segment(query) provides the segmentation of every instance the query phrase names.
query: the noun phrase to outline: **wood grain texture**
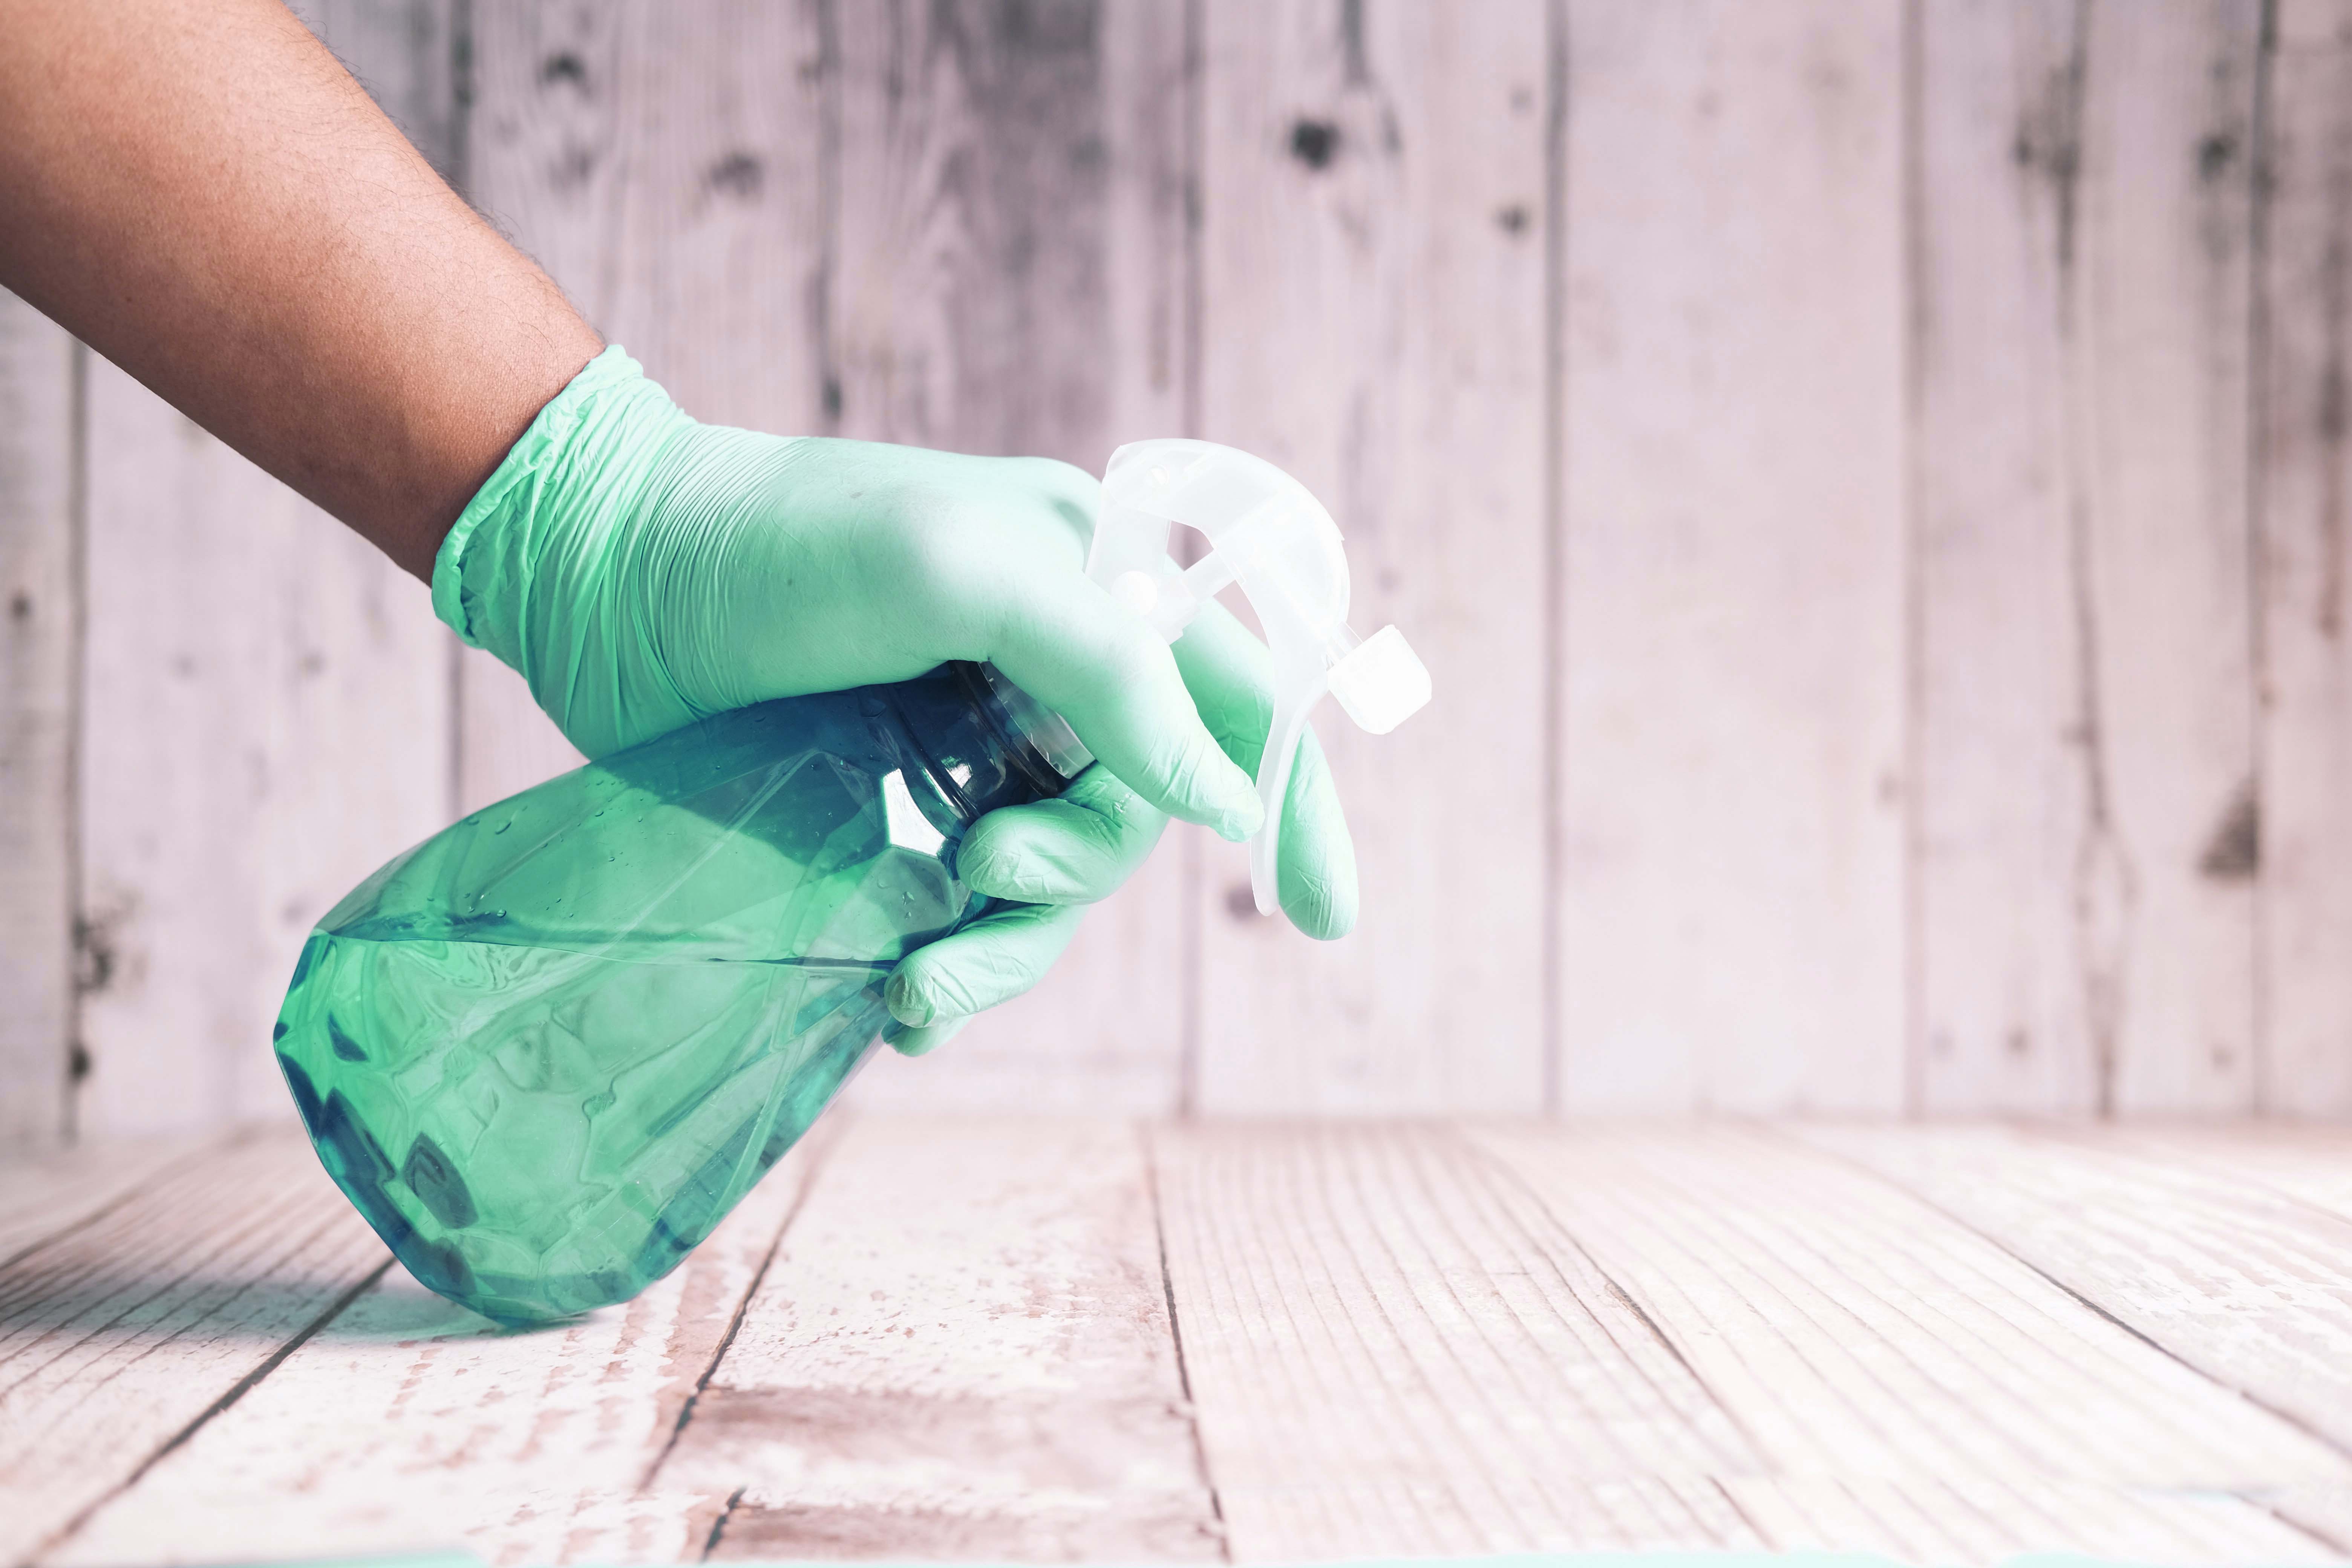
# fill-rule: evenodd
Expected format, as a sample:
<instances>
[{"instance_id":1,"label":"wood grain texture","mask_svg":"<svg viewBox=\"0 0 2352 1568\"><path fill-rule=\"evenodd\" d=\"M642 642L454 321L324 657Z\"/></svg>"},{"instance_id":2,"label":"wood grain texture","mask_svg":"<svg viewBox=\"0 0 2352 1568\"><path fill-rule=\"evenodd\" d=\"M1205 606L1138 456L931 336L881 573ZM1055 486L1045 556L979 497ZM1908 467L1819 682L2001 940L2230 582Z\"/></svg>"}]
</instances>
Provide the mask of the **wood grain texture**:
<instances>
[{"instance_id":1,"label":"wood grain texture","mask_svg":"<svg viewBox=\"0 0 2352 1568\"><path fill-rule=\"evenodd\" d=\"M1255 1124L1176 1126L1152 1133L1169 1279L1205 1455L1237 1562L1401 1554L1764 1544L1711 1478L1759 1469L1762 1458L1680 1355L1528 1191L1450 1134L1414 1126Z\"/></svg>"},{"instance_id":2,"label":"wood grain texture","mask_svg":"<svg viewBox=\"0 0 2352 1568\"><path fill-rule=\"evenodd\" d=\"M2342 1454L2119 1328L1997 1244L1874 1176L1762 1133L1727 1128L1639 1131L1587 1126L1555 1132L1481 1129L1476 1142L1506 1162L1659 1327L1777 1470L1798 1476L2059 1481L2210 1490L2352 1475ZM1888 1131L1889 1147L1936 1147L1936 1130Z\"/></svg>"},{"instance_id":3,"label":"wood grain texture","mask_svg":"<svg viewBox=\"0 0 2352 1568\"><path fill-rule=\"evenodd\" d=\"M1783 1551L1849 1551L1879 1553L1903 1563L1950 1568L1992 1568L2026 1553L2077 1553L2102 1561L2183 1568L2284 1568L2290 1564L2341 1564L2347 1557L2308 1523L2273 1512L2274 1500L2016 1478L2000 1482L1930 1477L1898 1480L1860 1479L1734 1479L1726 1487L1741 1507Z\"/></svg>"},{"instance_id":4,"label":"wood grain texture","mask_svg":"<svg viewBox=\"0 0 2352 1568\"><path fill-rule=\"evenodd\" d=\"M711 1367L803 1191L811 1159L805 1144L772 1173L681 1268L627 1304L532 1332L511 1333L425 1291L396 1268L366 1289L247 1393L42 1559L58 1564L291 1561L461 1548L493 1564L688 1561L698 1555L728 1495L656 1489L646 1484Z\"/></svg>"},{"instance_id":5,"label":"wood grain texture","mask_svg":"<svg viewBox=\"0 0 2352 1568\"><path fill-rule=\"evenodd\" d=\"M81 1141L65 1149L19 1149L0 1152L0 1268L5 1268L45 1242L69 1233L169 1173L184 1170L219 1142L217 1134L117 1141Z\"/></svg>"},{"instance_id":6,"label":"wood grain texture","mask_svg":"<svg viewBox=\"0 0 2352 1568\"><path fill-rule=\"evenodd\" d=\"M2080 160L2082 5L2075 0L2032 4L1926 4L1916 11L1913 191L1913 557L1914 980L1913 1098L1924 1111L2086 1110L2097 1101L2098 1076L2076 892L2092 803L2084 738L2083 634L2070 530L2087 482L2070 426L2067 328L2073 323Z\"/></svg>"},{"instance_id":7,"label":"wood grain texture","mask_svg":"<svg viewBox=\"0 0 2352 1568\"><path fill-rule=\"evenodd\" d=\"M1900 9L1896 4L1570 3L1568 9L1564 395L1559 432L1565 474L1564 713L1559 979L1563 1103L1573 1111L1895 1110L1902 1103L1905 636Z\"/></svg>"},{"instance_id":8,"label":"wood grain texture","mask_svg":"<svg viewBox=\"0 0 2352 1568\"><path fill-rule=\"evenodd\" d=\"M1967 1127L1874 1130L1824 1127L1802 1135L1916 1194L2189 1367L2346 1452L2352 1452L2352 1215L2333 1214L2221 1168L2134 1153L2086 1130L2068 1134ZM2279 1482L2314 1478L2278 1472Z\"/></svg>"},{"instance_id":9,"label":"wood grain texture","mask_svg":"<svg viewBox=\"0 0 2352 1568\"><path fill-rule=\"evenodd\" d=\"M2259 591L2262 639L2261 1005L2264 1031L2261 1106L2305 1116L2352 1116L2352 639L2346 629L2347 514L2352 512L2352 433L2347 433L2347 375L2352 362L2352 6L2328 0L2281 0L2267 102L2265 261L2260 304L2263 426L2257 433L2262 561Z\"/></svg>"},{"instance_id":10,"label":"wood grain texture","mask_svg":"<svg viewBox=\"0 0 2352 1568\"><path fill-rule=\"evenodd\" d=\"M855 1121L833 1151L656 1486L741 1494L713 1539L715 1557L761 1560L842 1557L1160 1562L1213 1560L1221 1554L1213 1503L1199 1471L1189 1408L1169 1323L1144 1157L1134 1130L1115 1123Z\"/></svg>"},{"instance_id":11,"label":"wood grain texture","mask_svg":"<svg viewBox=\"0 0 2352 1568\"><path fill-rule=\"evenodd\" d=\"M1363 904L1358 930L1342 943L1316 947L1251 909L1243 852L1210 843L1202 902L1199 1106L1211 1112L1376 1113L1536 1110L1543 1098L1544 754L1546 16L1534 1L1462 7L1297 0L1274 5L1211 0L1204 12L1202 435L1276 461L1323 500L1347 537L1358 631L1399 624L1432 670L1437 698L1397 736L1366 737L1329 706L1318 721L1357 845Z\"/></svg>"},{"instance_id":12,"label":"wood grain texture","mask_svg":"<svg viewBox=\"0 0 2352 1568\"><path fill-rule=\"evenodd\" d=\"M77 1028L74 960L75 868L72 815L76 680L80 636L81 586L76 488L77 348L65 332L14 296L0 291L0 1147L44 1147L64 1140L70 1124L69 1052Z\"/></svg>"},{"instance_id":13,"label":"wood grain texture","mask_svg":"<svg viewBox=\"0 0 2352 1568\"><path fill-rule=\"evenodd\" d=\"M1937 4L1920 10L1915 247L1917 888L1919 1103L1929 1111L2244 1109L2253 1095L2252 883L2261 860L2252 741L2245 408L2258 6L2246 3L2109 11L2078 2L2029 5Z\"/></svg>"},{"instance_id":14,"label":"wood grain texture","mask_svg":"<svg viewBox=\"0 0 2352 1568\"><path fill-rule=\"evenodd\" d=\"M87 985L82 1010L91 1072L81 1091L80 1126L100 1135L293 1117L267 1042L305 932L347 889L391 855L444 825L447 758L446 643L423 588L354 535L245 461L111 365L93 361L88 382L89 442L88 645L80 786Z\"/></svg>"},{"instance_id":15,"label":"wood grain texture","mask_svg":"<svg viewBox=\"0 0 2352 1568\"><path fill-rule=\"evenodd\" d=\"M253 1138L185 1175L159 1183L0 1269L0 1562L25 1563L272 1365L288 1345L312 1331L389 1264L389 1255L323 1173L299 1134L275 1132Z\"/></svg>"},{"instance_id":16,"label":"wood grain texture","mask_svg":"<svg viewBox=\"0 0 2352 1568\"><path fill-rule=\"evenodd\" d=\"M1098 474L1118 444L1185 431L1190 296L1188 71L1182 6L966 0L938 5L900 1L839 7L831 184L837 193L825 295L828 392L837 434L984 454L1045 455ZM1177 1109L1192 973L1188 961L1192 877L1181 827L1133 881L1089 916L1072 947L1036 992L979 1019L948 1048L919 1063L882 1062L854 1093L855 1104L888 1111L1165 1112Z\"/></svg>"},{"instance_id":17,"label":"wood grain texture","mask_svg":"<svg viewBox=\"0 0 2352 1568\"><path fill-rule=\"evenodd\" d=\"M2086 26L2072 392L2087 481L2074 524L2088 692L2081 738L2093 775L2087 841L2076 883L2102 1107L2120 1111L2231 1111L2252 1104L2252 883L2261 859L2256 801L2247 479L2252 131L2260 6L2252 0L2210 0L2196 5L2093 12Z\"/></svg>"}]
</instances>

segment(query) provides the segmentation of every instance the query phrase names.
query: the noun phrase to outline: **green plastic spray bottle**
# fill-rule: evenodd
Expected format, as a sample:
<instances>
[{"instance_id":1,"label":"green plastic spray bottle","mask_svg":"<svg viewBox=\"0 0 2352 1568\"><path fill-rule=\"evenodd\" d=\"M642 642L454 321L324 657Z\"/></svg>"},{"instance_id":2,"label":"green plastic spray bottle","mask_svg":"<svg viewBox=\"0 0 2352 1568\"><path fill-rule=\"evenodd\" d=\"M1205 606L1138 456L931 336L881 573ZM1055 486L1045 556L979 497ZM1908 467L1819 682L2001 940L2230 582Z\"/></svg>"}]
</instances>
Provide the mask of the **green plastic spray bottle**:
<instances>
[{"instance_id":1,"label":"green plastic spray bottle","mask_svg":"<svg viewBox=\"0 0 2352 1568\"><path fill-rule=\"evenodd\" d=\"M986 905L956 878L956 847L982 813L1056 795L1090 759L1067 727L988 666L955 664L909 682L774 700L701 721L549 781L466 818L379 868L322 919L304 947L275 1032L278 1059L325 1168L416 1279L447 1298L509 1324L561 1318L630 1298L677 1266L807 1129L881 1038L884 982L905 954L962 926ZM1349 579L1338 528L1305 488L1260 458L1198 441L1160 440L1122 447L1109 462L1088 574L1172 642L1211 595L1237 583L1265 626L1276 668L1276 715L1256 782L1267 813L1251 856L1257 908L1272 913L1280 805L1308 710L1327 689L1363 728L1383 733L1428 700L1429 677L1393 626L1360 642L1346 626ZM1213 549L1185 571L1167 552L1171 522L1203 531Z\"/></svg>"}]
</instances>

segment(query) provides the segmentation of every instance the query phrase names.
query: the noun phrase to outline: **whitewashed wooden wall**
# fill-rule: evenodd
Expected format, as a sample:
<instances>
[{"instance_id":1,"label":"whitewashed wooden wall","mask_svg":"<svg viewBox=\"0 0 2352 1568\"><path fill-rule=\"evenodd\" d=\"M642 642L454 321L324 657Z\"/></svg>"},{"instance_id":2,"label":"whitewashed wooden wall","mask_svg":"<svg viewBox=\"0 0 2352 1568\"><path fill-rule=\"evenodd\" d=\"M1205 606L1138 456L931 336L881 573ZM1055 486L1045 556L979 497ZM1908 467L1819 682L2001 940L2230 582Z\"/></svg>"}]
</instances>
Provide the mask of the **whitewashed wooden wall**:
<instances>
[{"instance_id":1,"label":"whitewashed wooden wall","mask_svg":"<svg viewBox=\"0 0 2352 1568\"><path fill-rule=\"evenodd\" d=\"M1436 673L1438 705L1387 741L1324 726L1362 852L1366 918L1349 942L1318 948L1249 914L1240 855L1187 832L1095 920L1050 984L922 1063L882 1060L854 1092L871 1104L1149 1112L1776 1111L2352 1114L2352 648L2345 633L2352 334L2352 0L960 0L315 1L305 13L440 166L699 416L764 427L1101 461L1119 440L1187 431L1260 450L1323 493L1349 533L1363 626L1399 621ZM0 1138L158 1129L285 1114L266 1028L304 928L352 879L451 816L568 766L572 756L508 671L454 647L415 584L17 303L0 304Z\"/></svg>"}]
</instances>

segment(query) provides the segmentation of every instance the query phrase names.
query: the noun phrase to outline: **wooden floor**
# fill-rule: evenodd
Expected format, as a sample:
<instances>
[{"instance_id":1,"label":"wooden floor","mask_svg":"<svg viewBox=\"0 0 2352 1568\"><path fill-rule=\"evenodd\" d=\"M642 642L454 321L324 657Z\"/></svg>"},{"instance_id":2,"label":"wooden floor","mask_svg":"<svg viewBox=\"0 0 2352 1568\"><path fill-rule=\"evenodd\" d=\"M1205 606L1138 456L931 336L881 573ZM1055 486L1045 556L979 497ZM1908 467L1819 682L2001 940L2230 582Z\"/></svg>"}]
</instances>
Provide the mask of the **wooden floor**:
<instances>
[{"instance_id":1,"label":"wooden floor","mask_svg":"<svg viewBox=\"0 0 2352 1568\"><path fill-rule=\"evenodd\" d=\"M559 1329L507 1335L413 1286L327 1182L297 1137L118 1149L0 1168L0 1562L86 1564L244 1560L460 1545L499 1563L863 1557L1183 1562L1633 1547L1851 1548L1920 1563L1988 1563L2021 1549L2071 1549L2146 1563L2342 1563L2352 1547L2352 1131L1971 1127L862 1122L825 1126L686 1266L635 1302Z\"/></svg>"}]
</instances>

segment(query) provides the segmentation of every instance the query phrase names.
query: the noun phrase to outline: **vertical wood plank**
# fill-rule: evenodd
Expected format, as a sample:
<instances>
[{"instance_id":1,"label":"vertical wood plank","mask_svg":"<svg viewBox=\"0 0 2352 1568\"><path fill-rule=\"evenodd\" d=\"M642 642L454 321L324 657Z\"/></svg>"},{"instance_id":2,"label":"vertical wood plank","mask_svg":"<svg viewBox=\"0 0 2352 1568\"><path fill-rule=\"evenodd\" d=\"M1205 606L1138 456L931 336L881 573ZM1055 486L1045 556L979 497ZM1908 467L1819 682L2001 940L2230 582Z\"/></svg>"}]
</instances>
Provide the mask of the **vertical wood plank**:
<instances>
[{"instance_id":1,"label":"vertical wood plank","mask_svg":"<svg viewBox=\"0 0 2352 1568\"><path fill-rule=\"evenodd\" d=\"M1187 66L1183 5L969 0L937 5L900 2L839 8L837 229L826 297L838 434L978 453L1046 455L1099 474L1118 444L1184 431L1189 321ZM1090 914L1072 947L1036 992L980 1018L947 1049L919 1063L881 1060L856 1093L860 1104L896 1110L1165 1111L1176 1108L1187 1000L1191 877L1179 830L1129 885Z\"/></svg>"},{"instance_id":2,"label":"vertical wood plank","mask_svg":"<svg viewBox=\"0 0 2352 1568\"><path fill-rule=\"evenodd\" d=\"M2081 721L2090 805L2074 887L2100 1107L2116 1111L2221 1111L2249 1107L2253 1086L2252 884L2261 858L2255 784L2247 447L2252 105L2260 8L2255 0L2208 0L2197 5L2094 11L2087 26L2073 396L2087 477L2074 526L2086 704Z\"/></svg>"},{"instance_id":3,"label":"vertical wood plank","mask_svg":"<svg viewBox=\"0 0 2352 1568\"><path fill-rule=\"evenodd\" d=\"M467 192L509 237L540 261L609 341L621 343L697 417L792 434L824 428L824 98L830 67L816 0L775 6L715 0L667 6L611 0L557 8L515 0L486 0L473 8L476 100L467 135ZM479 650L467 650L460 666L459 797L469 810L577 765L581 757L534 704L520 677Z\"/></svg>"},{"instance_id":4,"label":"vertical wood plank","mask_svg":"<svg viewBox=\"0 0 2352 1568\"><path fill-rule=\"evenodd\" d=\"M81 752L84 1030L91 1065L78 1119L91 1132L135 1132L292 1116L267 1046L268 1027L309 924L371 868L445 821L447 770L447 646L422 588L354 535L253 468L112 366L93 361L88 380L88 645ZM404 85L431 78L438 8L424 4L402 12L415 26L377 27L340 43L365 73Z\"/></svg>"},{"instance_id":5,"label":"vertical wood plank","mask_svg":"<svg viewBox=\"0 0 2352 1568\"><path fill-rule=\"evenodd\" d=\"M379 862L443 825L446 778L446 645L423 589L364 542L197 428L115 367L99 362L89 372L89 633L81 795L88 981L83 1024L92 1065L79 1119L93 1133L142 1132L293 1116L268 1045L269 1026L310 924Z\"/></svg>"},{"instance_id":6,"label":"vertical wood plank","mask_svg":"<svg viewBox=\"0 0 2352 1568\"><path fill-rule=\"evenodd\" d=\"M2259 432L2263 711L2262 754L2262 1012L2265 1031L2262 1108L2297 1115L2352 1116L2352 638L2346 626L2347 530L2352 530L2352 415L2347 409L2347 376L2352 374L2352 7L2335 0L2281 0L2268 98L2266 271L2261 281L2264 426Z\"/></svg>"},{"instance_id":7,"label":"vertical wood plank","mask_svg":"<svg viewBox=\"0 0 2352 1568\"><path fill-rule=\"evenodd\" d=\"M2081 3L1934 3L1916 8L1913 264L1914 701L1916 965L1916 1110L2082 1111L2096 1103L2098 1083L2076 897L2089 806L2078 608L2070 532L2086 480L2068 431L2067 369L2081 168Z\"/></svg>"},{"instance_id":8,"label":"vertical wood plank","mask_svg":"<svg viewBox=\"0 0 2352 1568\"><path fill-rule=\"evenodd\" d=\"M1171 1562L1217 1560L1222 1543L1213 1499L1202 1476L1163 1285L1149 1173L1135 1130L1117 1123L854 1121L833 1151L656 1482L661 1489L733 1494L739 1500L711 1538L712 1558Z\"/></svg>"},{"instance_id":9,"label":"vertical wood plank","mask_svg":"<svg viewBox=\"0 0 2352 1568\"><path fill-rule=\"evenodd\" d=\"M1905 596L1899 8L1894 2L1631 5L1572 0L1569 9L1565 387L1559 433L1566 468L1560 950L1563 1102L1590 1110L1894 1110L1902 1100Z\"/></svg>"},{"instance_id":10,"label":"vertical wood plank","mask_svg":"<svg viewBox=\"0 0 2352 1568\"><path fill-rule=\"evenodd\" d=\"M1397 736L1366 737L1328 707L1319 725L1359 848L1363 913L1353 936L1320 948L1251 909L1244 856L1234 847L1209 844L1202 917L1201 1106L1229 1112L1533 1111L1543 1102L1544 751L1546 14L1535 1L1470 7L1299 0L1266 5L1211 0L1204 16L1202 434L1281 464L1325 501L1347 537L1358 630L1402 626L1433 673L1435 701Z\"/></svg>"},{"instance_id":11,"label":"vertical wood plank","mask_svg":"<svg viewBox=\"0 0 2352 1568\"><path fill-rule=\"evenodd\" d=\"M75 490L76 348L65 332L16 297L0 291L0 1147L53 1145L68 1131L68 1055L75 1032L73 763L81 589Z\"/></svg>"}]
</instances>

